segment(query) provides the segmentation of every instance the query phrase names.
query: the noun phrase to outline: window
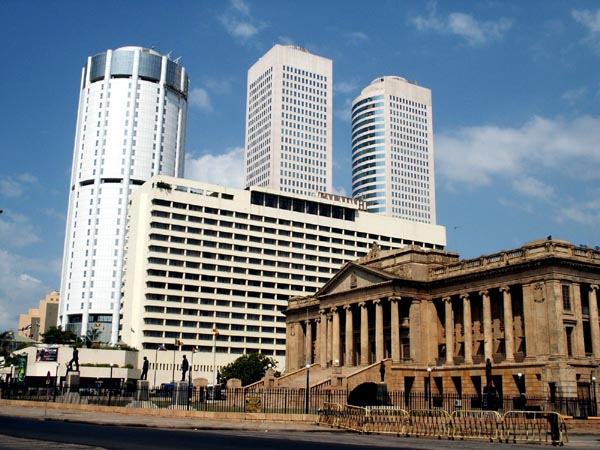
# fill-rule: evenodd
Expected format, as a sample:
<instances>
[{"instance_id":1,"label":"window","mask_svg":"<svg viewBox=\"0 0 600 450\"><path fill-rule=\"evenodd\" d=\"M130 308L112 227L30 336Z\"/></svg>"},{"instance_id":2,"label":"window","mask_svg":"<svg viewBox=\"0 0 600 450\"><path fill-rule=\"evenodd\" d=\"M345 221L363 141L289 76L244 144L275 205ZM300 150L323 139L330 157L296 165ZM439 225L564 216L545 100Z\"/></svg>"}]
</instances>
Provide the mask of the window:
<instances>
[{"instance_id":1,"label":"window","mask_svg":"<svg viewBox=\"0 0 600 450\"><path fill-rule=\"evenodd\" d=\"M562 285L562 292L563 308L566 312L571 310L571 303L570 286L566 285Z\"/></svg>"},{"instance_id":2,"label":"window","mask_svg":"<svg viewBox=\"0 0 600 450\"><path fill-rule=\"evenodd\" d=\"M572 337L573 327L567 327L565 328L566 334L566 336L567 354L570 357L574 356L573 355L573 348Z\"/></svg>"}]
</instances>

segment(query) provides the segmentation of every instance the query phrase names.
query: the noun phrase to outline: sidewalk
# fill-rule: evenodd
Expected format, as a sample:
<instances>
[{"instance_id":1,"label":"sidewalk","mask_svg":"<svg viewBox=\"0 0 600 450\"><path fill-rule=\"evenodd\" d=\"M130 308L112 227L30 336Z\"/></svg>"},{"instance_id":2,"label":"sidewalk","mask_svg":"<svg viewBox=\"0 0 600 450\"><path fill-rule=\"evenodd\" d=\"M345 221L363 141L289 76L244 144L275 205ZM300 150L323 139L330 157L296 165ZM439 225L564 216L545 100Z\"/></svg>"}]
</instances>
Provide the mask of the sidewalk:
<instances>
[{"instance_id":1,"label":"sidewalk","mask_svg":"<svg viewBox=\"0 0 600 450\"><path fill-rule=\"evenodd\" d=\"M299 431L306 432L333 431L328 427L320 427L315 424L316 416L310 415L219 413L203 414L199 412L183 410L150 410L130 408L90 407L83 409L80 405L58 404L41 402L33 402L0 400L0 416L8 416L29 418L43 420L55 420L92 423L108 425L187 429L225 430L280 431Z\"/></svg>"},{"instance_id":2,"label":"sidewalk","mask_svg":"<svg viewBox=\"0 0 600 450\"><path fill-rule=\"evenodd\" d=\"M316 415L290 414L233 413L223 413L162 409L145 409L70 404L23 401L0 400L0 416L8 416L30 418L42 420L56 420L102 424L107 425L206 430L288 431L311 432L336 431L339 429L316 425ZM600 420L596 419L586 420L567 419L567 431L569 436L580 435L597 435L600 439Z\"/></svg>"}]
</instances>

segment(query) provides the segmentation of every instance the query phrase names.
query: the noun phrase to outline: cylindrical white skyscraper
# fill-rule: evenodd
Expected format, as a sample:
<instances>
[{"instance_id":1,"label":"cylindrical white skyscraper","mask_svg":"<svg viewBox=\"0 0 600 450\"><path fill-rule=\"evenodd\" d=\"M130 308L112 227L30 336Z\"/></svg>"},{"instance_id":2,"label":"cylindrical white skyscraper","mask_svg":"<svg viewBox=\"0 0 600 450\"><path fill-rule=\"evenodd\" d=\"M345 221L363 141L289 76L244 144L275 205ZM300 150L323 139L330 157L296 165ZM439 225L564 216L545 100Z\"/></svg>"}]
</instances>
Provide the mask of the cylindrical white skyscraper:
<instances>
[{"instance_id":1,"label":"cylindrical white skyscraper","mask_svg":"<svg viewBox=\"0 0 600 450\"><path fill-rule=\"evenodd\" d=\"M133 189L154 175L161 174L181 177L183 173L185 137L189 83L185 69L168 57L150 49L139 47L122 47L89 58L83 70L73 159L60 295L60 325L80 335L85 335L90 330L96 330L97 340L117 343L118 336L122 275L129 197Z\"/></svg>"},{"instance_id":2,"label":"cylindrical white skyscraper","mask_svg":"<svg viewBox=\"0 0 600 450\"><path fill-rule=\"evenodd\" d=\"M368 211L417 222L436 224L436 216L432 104L431 91L396 75L376 78L354 101L352 107L352 197L366 202Z\"/></svg>"}]
</instances>

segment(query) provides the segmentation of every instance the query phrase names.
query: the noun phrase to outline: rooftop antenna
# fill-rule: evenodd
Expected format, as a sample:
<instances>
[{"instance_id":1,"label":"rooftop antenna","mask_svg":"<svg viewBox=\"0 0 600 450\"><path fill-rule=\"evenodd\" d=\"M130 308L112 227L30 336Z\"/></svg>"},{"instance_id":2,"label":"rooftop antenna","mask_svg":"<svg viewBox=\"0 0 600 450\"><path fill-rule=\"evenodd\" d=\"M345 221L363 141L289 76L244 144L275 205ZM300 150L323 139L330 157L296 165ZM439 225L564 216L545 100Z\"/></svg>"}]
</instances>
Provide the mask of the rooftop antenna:
<instances>
[{"instance_id":1,"label":"rooftop antenna","mask_svg":"<svg viewBox=\"0 0 600 450\"><path fill-rule=\"evenodd\" d=\"M178 57L174 60L174 63L179 64L180 59L181 61L182 56Z\"/></svg>"}]
</instances>

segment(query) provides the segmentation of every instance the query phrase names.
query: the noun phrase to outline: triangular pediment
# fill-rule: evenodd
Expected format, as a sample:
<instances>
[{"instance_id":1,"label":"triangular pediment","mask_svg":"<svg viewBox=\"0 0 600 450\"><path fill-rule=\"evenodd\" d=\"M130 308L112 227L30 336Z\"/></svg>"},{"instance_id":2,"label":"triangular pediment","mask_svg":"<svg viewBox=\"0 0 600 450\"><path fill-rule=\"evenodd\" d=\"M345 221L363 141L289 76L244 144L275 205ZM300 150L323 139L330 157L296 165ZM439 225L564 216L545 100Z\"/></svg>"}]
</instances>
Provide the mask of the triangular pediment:
<instances>
[{"instance_id":1,"label":"triangular pediment","mask_svg":"<svg viewBox=\"0 0 600 450\"><path fill-rule=\"evenodd\" d=\"M393 274L378 270L364 267L351 262L348 263L315 294L316 297L347 292L376 285L387 282L395 278Z\"/></svg>"}]
</instances>

